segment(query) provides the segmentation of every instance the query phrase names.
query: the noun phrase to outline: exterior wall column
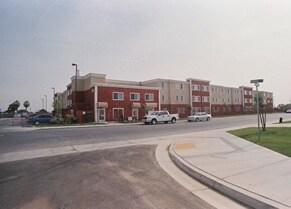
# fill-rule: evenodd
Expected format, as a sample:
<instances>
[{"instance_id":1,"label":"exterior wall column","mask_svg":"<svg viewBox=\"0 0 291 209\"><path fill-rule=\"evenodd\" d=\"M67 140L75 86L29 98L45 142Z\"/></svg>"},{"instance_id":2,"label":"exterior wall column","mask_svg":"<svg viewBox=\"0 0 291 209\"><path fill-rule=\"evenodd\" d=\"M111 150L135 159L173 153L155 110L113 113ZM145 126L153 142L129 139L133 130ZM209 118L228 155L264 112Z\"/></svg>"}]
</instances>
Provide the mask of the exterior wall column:
<instances>
[{"instance_id":1,"label":"exterior wall column","mask_svg":"<svg viewBox=\"0 0 291 209\"><path fill-rule=\"evenodd\" d=\"M96 84L94 87L94 108L93 106L94 110L94 120L97 124L98 120L98 113L97 109L98 99L98 88Z\"/></svg>"},{"instance_id":2,"label":"exterior wall column","mask_svg":"<svg viewBox=\"0 0 291 209\"><path fill-rule=\"evenodd\" d=\"M193 102L192 98L193 100L192 95L192 81L190 78L189 83L189 94L190 98L189 96L190 102L190 115L192 115L193 103Z\"/></svg>"},{"instance_id":3,"label":"exterior wall column","mask_svg":"<svg viewBox=\"0 0 291 209\"><path fill-rule=\"evenodd\" d=\"M158 109L160 112L161 108L161 103L160 92L160 88L158 91L158 103L159 101Z\"/></svg>"}]
</instances>

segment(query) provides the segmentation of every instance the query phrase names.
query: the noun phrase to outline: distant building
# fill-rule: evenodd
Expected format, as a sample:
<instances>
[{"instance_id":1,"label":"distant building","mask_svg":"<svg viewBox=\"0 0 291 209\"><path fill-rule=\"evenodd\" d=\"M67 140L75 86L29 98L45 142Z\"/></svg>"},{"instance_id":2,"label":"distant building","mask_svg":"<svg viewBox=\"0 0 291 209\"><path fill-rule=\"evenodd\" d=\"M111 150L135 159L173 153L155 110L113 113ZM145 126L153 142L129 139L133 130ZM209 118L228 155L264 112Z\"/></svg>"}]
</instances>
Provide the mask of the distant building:
<instances>
[{"instance_id":1,"label":"distant building","mask_svg":"<svg viewBox=\"0 0 291 209\"><path fill-rule=\"evenodd\" d=\"M192 78L189 78L184 81L159 78L140 82L116 80L107 79L105 74L90 73L84 76L73 76L65 91L56 94L58 105L58 113L64 115L75 115L82 121L86 115L86 120L97 122L107 121L140 120L148 111L161 110L167 110L171 113L178 113L182 118L187 116L196 112L206 112L215 115L230 115L250 113L254 113L254 92L252 87L241 86L237 88L210 84L211 81ZM269 92L260 91L264 99L264 109L269 112L273 110L273 93Z\"/></svg>"}]
</instances>

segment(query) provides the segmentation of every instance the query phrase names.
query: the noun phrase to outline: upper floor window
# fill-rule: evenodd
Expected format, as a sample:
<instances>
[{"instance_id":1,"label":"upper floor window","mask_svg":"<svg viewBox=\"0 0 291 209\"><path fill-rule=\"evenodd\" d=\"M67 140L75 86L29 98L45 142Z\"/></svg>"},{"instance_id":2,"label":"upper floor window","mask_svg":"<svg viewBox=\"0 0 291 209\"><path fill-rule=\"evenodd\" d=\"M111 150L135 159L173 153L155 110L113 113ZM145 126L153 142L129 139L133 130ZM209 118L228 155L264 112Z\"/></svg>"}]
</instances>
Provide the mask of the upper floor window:
<instances>
[{"instance_id":1,"label":"upper floor window","mask_svg":"<svg viewBox=\"0 0 291 209\"><path fill-rule=\"evenodd\" d=\"M193 102L200 102L201 101L201 97L199 96L193 96L192 100L193 98Z\"/></svg>"},{"instance_id":2,"label":"upper floor window","mask_svg":"<svg viewBox=\"0 0 291 209\"><path fill-rule=\"evenodd\" d=\"M176 101L180 101L183 102L184 100L184 96L176 96Z\"/></svg>"},{"instance_id":3,"label":"upper floor window","mask_svg":"<svg viewBox=\"0 0 291 209\"><path fill-rule=\"evenodd\" d=\"M209 89L209 86L203 86L202 84L201 89L203 91L207 91L208 93Z\"/></svg>"},{"instance_id":4,"label":"upper floor window","mask_svg":"<svg viewBox=\"0 0 291 209\"><path fill-rule=\"evenodd\" d=\"M114 100L124 100L124 93L122 92L114 92L112 93L113 97L112 95L113 99Z\"/></svg>"},{"instance_id":5,"label":"upper floor window","mask_svg":"<svg viewBox=\"0 0 291 209\"><path fill-rule=\"evenodd\" d=\"M192 90L199 91L200 91L200 85L193 84L192 86Z\"/></svg>"},{"instance_id":6,"label":"upper floor window","mask_svg":"<svg viewBox=\"0 0 291 209\"><path fill-rule=\"evenodd\" d=\"M165 96L163 94L161 97L162 102L163 101L165 101Z\"/></svg>"},{"instance_id":7,"label":"upper floor window","mask_svg":"<svg viewBox=\"0 0 291 209\"><path fill-rule=\"evenodd\" d=\"M135 101L139 101L140 99L140 93L130 93L130 100Z\"/></svg>"},{"instance_id":8,"label":"upper floor window","mask_svg":"<svg viewBox=\"0 0 291 209\"><path fill-rule=\"evenodd\" d=\"M154 94L148 93L146 93L145 96L145 101L154 101Z\"/></svg>"},{"instance_id":9,"label":"upper floor window","mask_svg":"<svg viewBox=\"0 0 291 209\"><path fill-rule=\"evenodd\" d=\"M202 98L203 102L209 102L210 100L208 96L203 96Z\"/></svg>"},{"instance_id":10,"label":"upper floor window","mask_svg":"<svg viewBox=\"0 0 291 209\"><path fill-rule=\"evenodd\" d=\"M184 87L182 83L177 83L176 85L176 89L183 89L183 87Z\"/></svg>"}]
</instances>

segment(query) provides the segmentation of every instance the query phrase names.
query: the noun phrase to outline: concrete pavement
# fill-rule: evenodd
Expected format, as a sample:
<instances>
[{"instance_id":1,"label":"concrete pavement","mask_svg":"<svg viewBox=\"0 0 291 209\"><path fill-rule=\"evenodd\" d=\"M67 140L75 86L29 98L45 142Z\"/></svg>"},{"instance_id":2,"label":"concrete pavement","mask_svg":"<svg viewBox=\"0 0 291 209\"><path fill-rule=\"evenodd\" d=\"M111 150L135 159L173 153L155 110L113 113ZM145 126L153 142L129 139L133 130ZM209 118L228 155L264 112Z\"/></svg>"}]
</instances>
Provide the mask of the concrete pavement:
<instances>
[{"instance_id":1,"label":"concrete pavement","mask_svg":"<svg viewBox=\"0 0 291 209\"><path fill-rule=\"evenodd\" d=\"M169 151L172 159L180 168L191 176L212 188L242 203L254 208L291 208L291 190L289 186L291 182L291 162L290 158L226 133L227 129L219 130L196 132L171 136L157 137L124 141L120 142L82 145L49 149L35 150L13 153L8 153L0 154L0 163L26 159L31 159L40 157L51 156L81 152L85 152L116 147L129 146L137 144L157 144L164 143L171 144ZM291 124L268 124L267 127L274 126L287 126L291 128ZM229 207L233 209L238 207Z\"/></svg>"},{"instance_id":2,"label":"concrete pavement","mask_svg":"<svg viewBox=\"0 0 291 209\"><path fill-rule=\"evenodd\" d=\"M172 143L169 151L172 159L176 165L191 176L210 187L242 203L254 208L291 208L291 190L290 186L291 180L291 160L290 158L227 133L226 130L219 130L189 134L185 134L178 142ZM286 126L291 128L291 124L268 124L267 127L274 126Z\"/></svg>"}]
</instances>

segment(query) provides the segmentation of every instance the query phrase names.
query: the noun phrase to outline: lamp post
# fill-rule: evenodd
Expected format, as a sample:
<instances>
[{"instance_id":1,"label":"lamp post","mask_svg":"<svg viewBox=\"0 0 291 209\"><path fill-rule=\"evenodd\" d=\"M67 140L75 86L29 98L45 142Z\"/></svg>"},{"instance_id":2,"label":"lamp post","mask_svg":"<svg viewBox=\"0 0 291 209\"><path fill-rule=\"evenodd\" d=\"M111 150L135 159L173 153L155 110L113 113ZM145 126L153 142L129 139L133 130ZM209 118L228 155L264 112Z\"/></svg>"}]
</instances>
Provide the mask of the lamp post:
<instances>
[{"instance_id":1,"label":"lamp post","mask_svg":"<svg viewBox=\"0 0 291 209\"><path fill-rule=\"evenodd\" d=\"M44 95L45 99L45 109L47 112L47 95Z\"/></svg>"},{"instance_id":2,"label":"lamp post","mask_svg":"<svg viewBox=\"0 0 291 209\"><path fill-rule=\"evenodd\" d=\"M75 96L73 97L75 97L74 101L75 99L73 107L74 109L75 114L76 116L76 112L77 106L76 107L77 95L77 70L78 72L77 64L73 63L72 62L72 66L75 66Z\"/></svg>"},{"instance_id":3,"label":"lamp post","mask_svg":"<svg viewBox=\"0 0 291 209\"><path fill-rule=\"evenodd\" d=\"M263 81L263 79L254 79L256 80L251 80L250 83L253 83L256 87L256 102L257 114L258 130L258 139L260 142L260 127L259 112L259 98L258 91L259 83L262 83Z\"/></svg>"},{"instance_id":4,"label":"lamp post","mask_svg":"<svg viewBox=\"0 0 291 209\"><path fill-rule=\"evenodd\" d=\"M44 109L44 99L42 97L42 109Z\"/></svg>"},{"instance_id":5,"label":"lamp post","mask_svg":"<svg viewBox=\"0 0 291 209\"><path fill-rule=\"evenodd\" d=\"M56 88L52 87L53 93L53 100L55 100L55 89Z\"/></svg>"},{"instance_id":6,"label":"lamp post","mask_svg":"<svg viewBox=\"0 0 291 209\"><path fill-rule=\"evenodd\" d=\"M55 110L55 89L56 88L52 87L53 93L53 107Z\"/></svg>"}]
</instances>

